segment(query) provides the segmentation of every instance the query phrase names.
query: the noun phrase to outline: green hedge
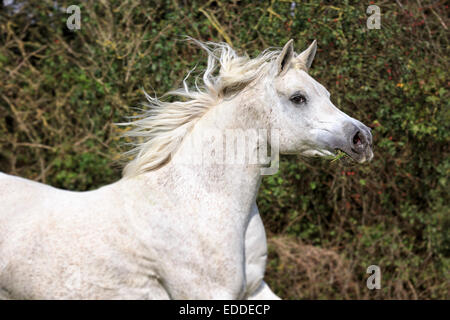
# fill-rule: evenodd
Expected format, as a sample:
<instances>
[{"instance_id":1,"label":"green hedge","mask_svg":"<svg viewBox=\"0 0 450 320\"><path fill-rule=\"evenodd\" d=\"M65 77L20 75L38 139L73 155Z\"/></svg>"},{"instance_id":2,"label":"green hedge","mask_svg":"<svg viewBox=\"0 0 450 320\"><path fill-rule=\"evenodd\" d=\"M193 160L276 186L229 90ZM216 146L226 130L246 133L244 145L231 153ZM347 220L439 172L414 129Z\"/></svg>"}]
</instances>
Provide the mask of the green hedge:
<instances>
[{"instance_id":1,"label":"green hedge","mask_svg":"<svg viewBox=\"0 0 450 320\"><path fill-rule=\"evenodd\" d=\"M133 114L143 99L142 89L159 95L180 85L187 71L197 65L205 66L205 54L182 38L186 35L202 40L227 41L237 50L254 55L269 46L282 46L289 38L294 38L296 51L303 50L313 39L317 39L319 48L311 72L332 94L332 101L345 112L374 128L375 158L369 165L347 167L338 162L282 157L280 173L265 178L257 200L270 238L270 257L267 280L283 298L413 298L440 299L449 298L449 259L450 255L448 177L450 169L448 157L449 135L448 29L447 8L442 1L381 2L381 30L366 28L368 2L299 1L292 10L292 1L130 1L81 1L81 30L71 31L65 26L68 15L61 9L76 2L61 1L18 1L22 6L0 6L0 170L71 190L90 190L119 179L121 172L119 156L127 147L119 137L122 129L112 125ZM374 263L382 269L382 290L369 291L366 287L366 268Z\"/></svg>"}]
</instances>

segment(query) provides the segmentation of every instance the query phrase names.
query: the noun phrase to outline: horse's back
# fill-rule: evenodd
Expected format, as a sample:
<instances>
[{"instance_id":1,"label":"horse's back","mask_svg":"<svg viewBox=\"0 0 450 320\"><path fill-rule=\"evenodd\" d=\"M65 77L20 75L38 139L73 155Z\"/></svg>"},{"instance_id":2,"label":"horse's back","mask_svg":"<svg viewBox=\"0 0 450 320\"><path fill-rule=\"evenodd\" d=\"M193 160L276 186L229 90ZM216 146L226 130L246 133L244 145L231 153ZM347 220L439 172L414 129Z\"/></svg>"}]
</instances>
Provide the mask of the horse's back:
<instances>
[{"instance_id":1,"label":"horse's back","mask_svg":"<svg viewBox=\"0 0 450 320\"><path fill-rule=\"evenodd\" d=\"M75 219L68 220L73 214L69 209L68 203L77 204L76 193L55 188L47 185L23 178L0 173L0 299L7 297L6 292L12 292L12 297L25 298L33 296L15 295L15 290L11 289L20 285L24 288L32 285L32 279L38 277L37 273L40 268L38 261L43 258L43 250L57 245L55 238L57 233L64 239L70 229L70 225ZM55 257L62 254L59 247L56 252L51 252L48 257L49 261L54 261ZM64 226L66 231L60 231ZM27 279L28 285L23 279Z\"/></svg>"},{"instance_id":2,"label":"horse's back","mask_svg":"<svg viewBox=\"0 0 450 320\"><path fill-rule=\"evenodd\" d=\"M0 299L105 299L130 298L135 299L168 298L167 294L154 275L153 266L139 257L140 242L133 237L133 229L129 229L123 214L125 211L119 191L111 185L95 190L86 192L76 192L63 190L25 179L0 173Z\"/></svg>"},{"instance_id":3,"label":"horse's back","mask_svg":"<svg viewBox=\"0 0 450 320\"><path fill-rule=\"evenodd\" d=\"M49 205L52 201L52 199L63 197L65 193L69 193L69 192L46 185L38 182L15 176L0 173L0 230L1 232L1 225L6 226L8 223L18 219L27 219L25 216L33 215L43 211L45 207ZM2 234L0 233L0 243L1 241Z\"/></svg>"},{"instance_id":4,"label":"horse's back","mask_svg":"<svg viewBox=\"0 0 450 320\"><path fill-rule=\"evenodd\" d=\"M28 252L34 250L28 240L33 238L39 226L38 216L45 212L44 208L48 198L52 191L63 191L31 180L2 173L0 173L0 299L11 297L8 282L16 280L11 275L10 270L13 266L19 268L28 263L27 261L20 261L21 256L28 258L24 248L28 247L31 248Z\"/></svg>"}]
</instances>

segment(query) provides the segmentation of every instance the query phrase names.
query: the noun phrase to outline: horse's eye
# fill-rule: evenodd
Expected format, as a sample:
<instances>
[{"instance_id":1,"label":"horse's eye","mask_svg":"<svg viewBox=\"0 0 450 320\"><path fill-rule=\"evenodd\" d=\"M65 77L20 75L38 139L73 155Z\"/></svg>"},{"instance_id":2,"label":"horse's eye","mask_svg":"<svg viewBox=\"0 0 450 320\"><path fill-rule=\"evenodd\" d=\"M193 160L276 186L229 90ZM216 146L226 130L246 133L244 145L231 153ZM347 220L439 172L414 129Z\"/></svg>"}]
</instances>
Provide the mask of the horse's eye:
<instances>
[{"instance_id":1,"label":"horse's eye","mask_svg":"<svg viewBox=\"0 0 450 320\"><path fill-rule=\"evenodd\" d=\"M296 104L304 104L306 103L306 99L304 95L300 94L295 94L290 98L290 102L291 101Z\"/></svg>"}]
</instances>

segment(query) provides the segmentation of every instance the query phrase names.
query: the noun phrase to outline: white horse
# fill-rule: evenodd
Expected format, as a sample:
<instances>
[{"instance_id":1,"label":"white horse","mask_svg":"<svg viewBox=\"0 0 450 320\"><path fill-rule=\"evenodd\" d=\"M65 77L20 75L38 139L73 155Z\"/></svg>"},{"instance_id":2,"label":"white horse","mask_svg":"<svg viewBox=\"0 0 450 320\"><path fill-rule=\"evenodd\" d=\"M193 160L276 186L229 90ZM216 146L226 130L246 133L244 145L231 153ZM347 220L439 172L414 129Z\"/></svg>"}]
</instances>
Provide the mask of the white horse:
<instances>
[{"instance_id":1,"label":"white horse","mask_svg":"<svg viewBox=\"0 0 450 320\"><path fill-rule=\"evenodd\" d=\"M331 156L339 149L359 163L373 158L371 132L366 126L337 109L330 100L328 91L307 73L316 53L316 41L300 54L295 54L292 39L281 50L267 50L254 59L238 55L227 44L199 43L208 52L208 63L201 86L185 87L172 93L182 97L174 102L166 102L147 96L150 103L142 118L132 123L136 128L129 134L144 139L136 148L136 157L125 167L123 179L88 193L61 190L29 180L0 173L0 299L279 299L263 280L267 256L266 236L255 200L261 179L262 164L217 162L192 163L191 155L194 151L187 138L195 135L207 138L200 147L210 146L206 132L216 131L259 129L278 133L277 147L280 153L292 153L310 156ZM216 157L221 153L211 147L206 155Z\"/></svg>"}]
</instances>

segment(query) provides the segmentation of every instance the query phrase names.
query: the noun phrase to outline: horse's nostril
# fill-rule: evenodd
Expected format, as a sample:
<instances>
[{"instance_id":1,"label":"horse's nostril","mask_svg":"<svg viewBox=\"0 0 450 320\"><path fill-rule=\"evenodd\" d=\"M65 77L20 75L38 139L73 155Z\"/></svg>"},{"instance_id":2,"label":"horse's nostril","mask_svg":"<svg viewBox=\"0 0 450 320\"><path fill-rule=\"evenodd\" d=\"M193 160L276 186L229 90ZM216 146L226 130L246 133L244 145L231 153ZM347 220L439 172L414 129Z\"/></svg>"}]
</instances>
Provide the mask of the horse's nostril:
<instances>
[{"instance_id":1,"label":"horse's nostril","mask_svg":"<svg viewBox=\"0 0 450 320\"><path fill-rule=\"evenodd\" d=\"M362 141L361 136L359 130L353 137L353 144L356 145L362 144Z\"/></svg>"}]
</instances>

